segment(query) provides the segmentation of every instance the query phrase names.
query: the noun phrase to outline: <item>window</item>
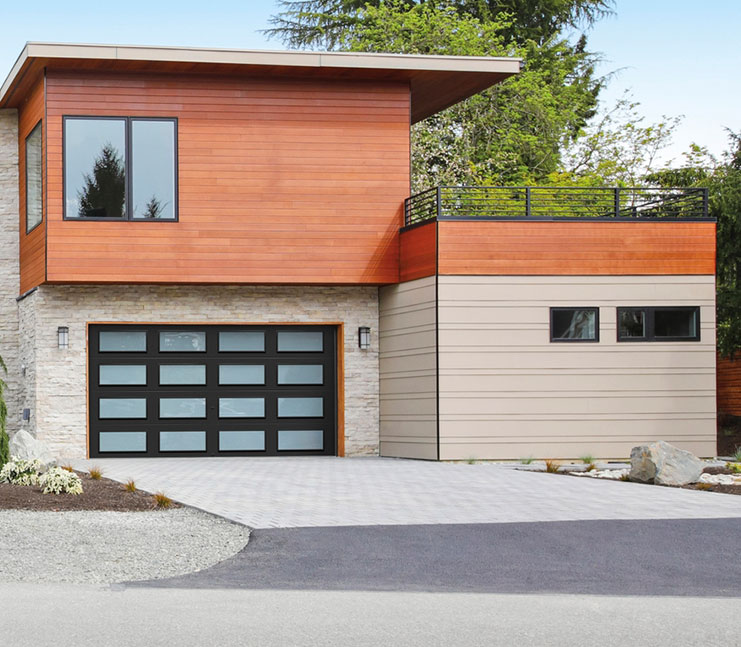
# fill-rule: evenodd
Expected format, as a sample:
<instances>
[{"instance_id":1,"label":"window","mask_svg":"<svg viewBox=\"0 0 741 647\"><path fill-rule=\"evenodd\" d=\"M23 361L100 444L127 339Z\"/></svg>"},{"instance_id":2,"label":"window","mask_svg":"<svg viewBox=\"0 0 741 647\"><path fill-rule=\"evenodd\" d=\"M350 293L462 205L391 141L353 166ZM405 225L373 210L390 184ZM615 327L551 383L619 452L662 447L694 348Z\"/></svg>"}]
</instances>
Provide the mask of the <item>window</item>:
<instances>
[{"instance_id":1,"label":"window","mask_svg":"<svg viewBox=\"0 0 741 647\"><path fill-rule=\"evenodd\" d=\"M599 342L599 308L550 308L550 334L551 342Z\"/></svg>"},{"instance_id":2,"label":"window","mask_svg":"<svg viewBox=\"0 0 741 647\"><path fill-rule=\"evenodd\" d=\"M617 339L622 342L639 341L700 341L700 312L699 307L627 307L617 309Z\"/></svg>"},{"instance_id":3,"label":"window","mask_svg":"<svg viewBox=\"0 0 741 647\"><path fill-rule=\"evenodd\" d=\"M25 167L26 233L28 234L41 223L43 211L42 192L42 125L40 121L27 137L25 143Z\"/></svg>"},{"instance_id":4,"label":"window","mask_svg":"<svg viewBox=\"0 0 741 647\"><path fill-rule=\"evenodd\" d=\"M170 118L64 117L64 206L66 219L177 221L177 121Z\"/></svg>"}]
</instances>

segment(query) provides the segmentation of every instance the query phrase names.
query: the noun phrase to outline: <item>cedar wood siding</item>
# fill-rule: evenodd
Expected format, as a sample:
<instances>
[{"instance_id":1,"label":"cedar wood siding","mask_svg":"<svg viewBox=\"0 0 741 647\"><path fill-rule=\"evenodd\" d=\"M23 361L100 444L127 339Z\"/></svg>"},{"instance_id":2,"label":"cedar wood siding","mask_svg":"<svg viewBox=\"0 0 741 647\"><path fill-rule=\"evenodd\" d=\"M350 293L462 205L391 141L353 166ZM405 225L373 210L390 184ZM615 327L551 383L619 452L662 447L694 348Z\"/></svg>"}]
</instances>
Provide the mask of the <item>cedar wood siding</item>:
<instances>
[{"instance_id":1,"label":"cedar wood siding","mask_svg":"<svg viewBox=\"0 0 741 647\"><path fill-rule=\"evenodd\" d=\"M40 77L34 84L23 103L19 108L19 196L20 216L19 221L20 237L20 295L44 282L46 269L45 247L46 239L46 164L45 157L46 135L46 123L42 123L42 167L44 174L44 180L42 192L44 213L43 222L30 233L26 235L26 177L25 154L25 139L44 116L44 78Z\"/></svg>"},{"instance_id":2,"label":"cedar wood siding","mask_svg":"<svg viewBox=\"0 0 741 647\"><path fill-rule=\"evenodd\" d=\"M437 274L437 223L434 221L400 232L400 281L408 281Z\"/></svg>"},{"instance_id":3,"label":"cedar wood siding","mask_svg":"<svg viewBox=\"0 0 741 647\"><path fill-rule=\"evenodd\" d=\"M731 414L735 416L741 416L741 359L737 358L733 360L725 358L718 357L717 364L717 405L719 414Z\"/></svg>"},{"instance_id":4,"label":"cedar wood siding","mask_svg":"<svg viewBox=\"0 0 741 647\"><path fill-rule=\"evenodd\" d=\"M407 83L208 77L47 72L48 152L48 281L64 283L268 283L377 284L398 282L399 272L398 232L404 199L409 193L409 88ZM62 115L141 116L178 118L179 192L179 222L97 222L63 221Z\"/></svg>"},{"instance_id":5,"label":"cedar wood siding","mask_svg":"<svg viewBox=\"0 0 741 647\"><path fill-rule=\"evenodd\" d=\"M502 222L442 221L438 223L439 251L439 274L444 275L713 275L715 271L715 222L663 222L649 221L627 222L580 222L575 219L571 222Z\"/></svg>"}]
</instances>

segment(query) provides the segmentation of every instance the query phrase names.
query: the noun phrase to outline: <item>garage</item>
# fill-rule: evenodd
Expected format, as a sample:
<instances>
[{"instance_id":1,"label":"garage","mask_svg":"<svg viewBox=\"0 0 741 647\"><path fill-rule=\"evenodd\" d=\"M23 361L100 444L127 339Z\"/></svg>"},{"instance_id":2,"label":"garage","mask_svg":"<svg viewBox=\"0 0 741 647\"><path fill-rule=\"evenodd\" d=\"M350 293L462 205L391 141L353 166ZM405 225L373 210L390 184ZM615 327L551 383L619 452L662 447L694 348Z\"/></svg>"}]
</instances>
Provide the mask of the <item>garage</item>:
<instances>
[{"instance_id":1,"label":"garage","mask_svg":"<svg viewBox=\"0 0 741 647\"><path fill-rule=\"evenodd\" d=\"M303 325L160 325L89 324L88 331L89 365L89 448L91 457L142 456L218 456L335 455L337 444L337 329L333 326Z\"/></svg>"}]
</instances>

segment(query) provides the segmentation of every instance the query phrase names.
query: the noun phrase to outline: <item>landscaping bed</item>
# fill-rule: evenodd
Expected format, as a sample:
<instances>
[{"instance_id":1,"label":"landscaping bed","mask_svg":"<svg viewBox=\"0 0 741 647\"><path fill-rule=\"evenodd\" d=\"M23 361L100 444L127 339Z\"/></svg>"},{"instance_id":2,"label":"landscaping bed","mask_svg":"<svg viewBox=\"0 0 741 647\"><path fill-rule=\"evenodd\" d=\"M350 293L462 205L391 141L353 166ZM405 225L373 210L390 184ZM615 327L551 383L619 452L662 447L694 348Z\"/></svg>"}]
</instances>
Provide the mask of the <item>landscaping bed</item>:
<instances>
[{"instance_id":1,"label":"landscaping bed","mask_svg":"<svg viewBox=\"0 0 741 647\"><path fill-rule=\"evenodd\" d=\"M157 507L153 496L138 490L128 492L122 484L105 478L94 479L84 472L76 472L82 481L83 493L78 495L64 494L45 494L40 486L0 483L0 509L17 509L43 511L72 511L91 510L128 512L151 510ZM172 502L171 507L180 507Z\"/></svg>"}]
</instances>

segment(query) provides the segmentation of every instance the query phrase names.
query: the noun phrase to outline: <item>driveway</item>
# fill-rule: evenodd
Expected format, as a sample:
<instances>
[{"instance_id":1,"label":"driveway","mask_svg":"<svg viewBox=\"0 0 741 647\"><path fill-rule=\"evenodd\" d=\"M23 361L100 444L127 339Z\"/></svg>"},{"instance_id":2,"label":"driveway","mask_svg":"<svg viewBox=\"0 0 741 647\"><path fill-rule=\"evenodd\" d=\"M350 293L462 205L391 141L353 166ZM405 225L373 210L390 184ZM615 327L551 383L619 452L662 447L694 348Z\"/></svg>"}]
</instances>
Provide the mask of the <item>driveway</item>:
<instances>
[{"instance_id":1,"label":"driveway","mask_svg":"<svg viewBox=\"0 0 741 647\"><path fill-rule=\"evenodd\" d=\"M97 459L77 462L76 467L84 469L93 464L102 468L105 476L123 482L131 478L139 488L152 492L162 491L173 499L258 529L312 527L385 525L510 523L558 521L741 518L741 499L730 495L522 471L495 464L440 463L382 458L342 458L320 457L286 458L232 458Z\"/></svg>"}]
</instances>

